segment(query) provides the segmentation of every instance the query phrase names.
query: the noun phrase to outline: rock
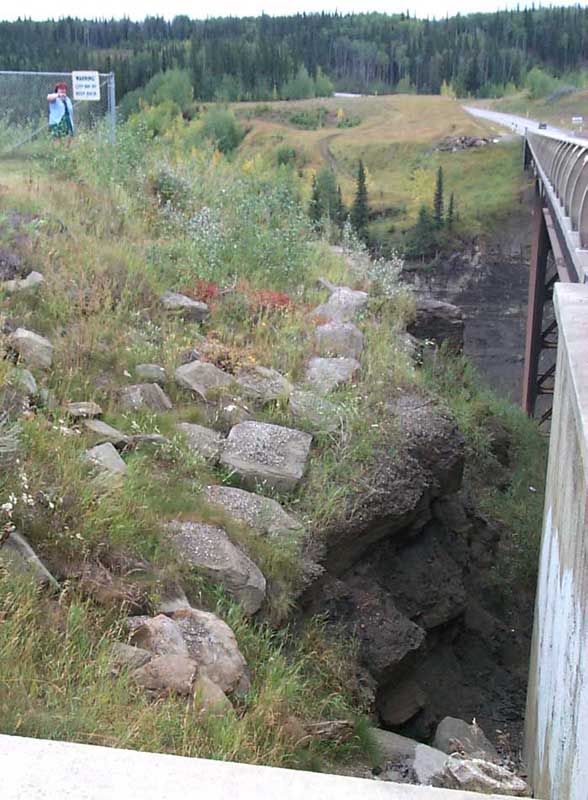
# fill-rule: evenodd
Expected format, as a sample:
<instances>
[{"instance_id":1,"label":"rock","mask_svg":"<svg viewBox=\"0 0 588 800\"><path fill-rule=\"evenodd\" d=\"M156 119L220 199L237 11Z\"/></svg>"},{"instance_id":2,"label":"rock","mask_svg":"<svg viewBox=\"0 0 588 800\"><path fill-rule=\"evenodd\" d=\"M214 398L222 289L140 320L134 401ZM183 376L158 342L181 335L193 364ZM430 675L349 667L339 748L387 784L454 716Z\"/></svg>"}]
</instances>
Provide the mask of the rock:
<instances>
[{"instance_id":1,"label":"rock","mask_svg":"<svg viewBox=\"0 0 588 800\"><path fill-rule=\"evenodd\" d=\"M44 281L44 278L42 274L36 271L32 271L23 279L13 279L0 283L0 289L3 289L7 294L11 294L20 291L30 290L38 288Z\"/></svg>"},{"instance_id":2,"label":"rock","mask_svg":"<svg viewBox=\"0 0 588 800\"><path fill-rule=\"evenodd\" d=\"M301 390L294 390L290 396L289 407L292 414L295 418L309 424L316 433L332 433L341 427L343 420L343 416L337 405L319 396L313 392Z\"/></svg>"},{"instance_id":3,"label":"rock","mask_svg":"<svg viewBox=\"0 0 588 800\"><path fill-rule=\"evenodd\" d=\"M216 423L228 432L233 426L242 422L252 419L252 414L246 406L239 403L229 402L220 404L216 412Z\"/></svg>"},{"instance_id":4,"label":"rock","mask_svg":"<svg viewBox=\"0 0 588 800\"><path fill-rule=\"evenodd\" d=\"M244 693L250 688L246 662L239 649L232 629L215 614L195 609L186 609L175 612L172 616L173 620L182 633L190 655L198 665L200 675L204 674L226 693Z\"/></svg>"},{"instance_id":5,"label":"rock","mask_svg":"<svg viewBox=\"0 0 588 800\"><path fill-rule=\"evenodd\" d=\"M38 556L25 538L13 530L0 545L0 563L4 564L10 571L32 577L38 584L51 586L59 589L59 584Z\"/></svg>"},{"instance_id":6,"label":"rock","mask_svg":"<svg viewBox=\"0 0 588 800\"><path fill-rule=\"evenodd\" d=\"M119 477L125 474L127 470L127 466L114 447L112 443L107 442L96 446L86 451L86 458L90 461L98 468L101 473L114 477Z\"/></svg>"},{"instance_id":7,"label":"rock","mask_svg":"<svg viewBox=\"0 0 588 800\"><path fill-rule=\"evenodd\" d=\"M145 616L129 617L127 623L130 630L130 643L146 650L156 655L189 655L188 647L183 635L182 631L176 622L163 614L159 614L152 618Z\"/></svg>"},{"instance_id":8,"label":"rock","mask_svg":"<svg viewBox=\"0 0 588 800\"><path fill-rule=\"evenodd\" d=\"M451 717L445 717L437 727L433 743L434 747L448 754L456 754L492 762L498 760L498 753L477 724L469 724L463 720Z\"/></svg>"},{"instance_id":9,"label":"rock","mask_svg":"<svg viewBox=\"0 0 588 800\"><path fill-rule=\"evenodd\" d=\"M224 451L221 455L221 463L236 473L245 486L255 489L259 485L282 492L292 491L303 477L310 451L312 436L306 433L277 425L252 421L246 421L231 428Z\"/></svg>"},{"instance_id":10,"label":"rock","mask_svg":"<svg viewBox=\"0 0 588 800\"><path fill-rule=\"evenodd\" d=\"M459 351L463 350L464 336L464 322L461 310L455 305L430 298L419 298L417 302L415 320L407 328L409 333L422 340L433 340L439 345L446 341L452 347Z\"/></svg>"},{"instance_id":11,"label":"rock","mask_svg":"<svg viewBox=\"0 0 588 800\"><path fill-rule=\"evenodd\" d=\"M187 364L191 362L200 360L201 356L200 352L195 348L189 348L181 353L180 358L180 363L183 365Z\"/></svg>"},{"instance_id":12,"label":"rock","mask_svg":"<svg viewBox=\"0 0 588 800\"><path fill-rule=\"evenodd\" d=\"M292 391L292 387L288 380L275 370L261 366L249 366L240 369L235 376L236 383L245 395L262 404L268 403L276 400L288 398Z\"/></svg>"},{"instance_id":13,"label":"rock","mask_svg":"<svg viewBox=\"0 0 588 800\"><path fill-rule=\"evenodd\" d=\"M223 436L219 433L213 430L197 424L189 423L180 423L175 427L184 435L186 443L191 451L199 457L207 461L214 463L218 462L219 457L225 441Z\"/></svg>"},{"instance_id":14,"label":"rock","mask_svg":"<svg viewBox=\"0 0 588 800\"><path fill-rule=\"evenodd\" d=\"M167 378L165 369L161 366L156 364L140 364L135 367L135 376L141 381L149 383L156 383L160 385L165 385Z\"/></svg>"},{"instance_id":15,"label":"rock","mask_svg":"<svg viewBox=\"0 0 588 800\"><path fill-rule=\"evenodd\" d=\"M192 361L177 368L175 375L176 381L180 386L196 393L206 400L214 399L234 387L234 378L208 362L198 361Z\"/></svg>"},{"instance_id":16,"label":"rock","mask_svg":"<svg viewBox=\"0 0 588 800\"><path fill-rule=\"evenodd\" d=\"M87 562L79 574L78 589L87 596L93 599L96 603L105 608L119 609L124 607L128 613L141 613L148 603L148 596L140 584L111 573L105 566L99 563Z\"/></svg>"},{"instance_id":17,"label":"rock","mask_svg":"<svg viewBox=\"0 0 588 800\"><path fill-rule=\"evenodd\" d=\"M265 600L266 582L261 570L237 546L232 543L224 530L220 527L197 522L175 521L167 525L166 529L175 549L189 565L193 567L200 573L225 587L229 595L239 602L246 614L253 614L257 612Z\"/></svg>"},{"instance_id":18,"label":"rock","mask_svg":"<svg viewBox=\"0 0 588 800\"><path fill-rule=\"evenodd\" d=\"M129 437L119 431L101 420L93 419L85 419L83 423L85 431L88 433L96 444L100 444L109 442L116 447L124 447L129 441Z\"/></svg>"},{"instance_id":19,"label":"rock","mask_svg":"<svg viewBox=\"0 0 588 800\"><path fill-rule=\"evenodd\" d=\"M132 646L122 642L114 642L111 647L111 664L113 674L117 675L124 669L133 670L137 669L145 664L152 659L152 653L144 649Z\"/></svg>"},{"instance_id":20,"label":"rock","mask_svg":"<svg viewBox=\"0 0 588 800\"><path fill-rule=\"evenodd\" d=\"M350 382L355 374L360 368L360 364L355 358L325 358L317 357L311 359L307 369L305 378L307 383L310 384L315 391L322 395L326 395L340 385Z\"/></svg>"},{"instance_id":21,"label":"rock","mask_svg":"<svg viewBox=\"0 0 588 800\"><path fill-rule=\"evenodd\" d=\"M169 694L176 694L184 696L191 696L195 679L198 672L198 666L195 661L186 655L178 654L168 654L154 657L144 665L133 671L132 677L139 686L159 696L165 696Z\"/></svg>"},{"instance_id":22,"label":"rock","mask_svg":"<svg viewBox=\"0 0 588 800\"><path fill-rule=\"evenodd\" d=\"M134 448L143 444L161 446L169 445L169 439L160 434L153 434L139 433L127 437L128 441L128 448Z\"/></svg>"},{"instance_id":23,"label":"rock","mask_svg":"<svg viewBox=\"0 0 588 800\"><path fill-rule=\"evenodd\" d=\"M42 336L23 328L17 328L8 338L9 346L18 354L19 362L22 362L32 367L46 370L50 368L53 360L53 346L49 340Z\"/></svg>"},{"instance_id":24,"label":"rock","mask_svg":"<svg viewBox=\"0 0 588 800\"><path fill-rule=\"evenodd\" d=\"M380 766L385 770L391 770L395 776L398 772L406 777L405 782L416 783L422 785L438 785L434 782L443 774L447 764L453 760L444 753L433 748L410 739L391 732L378 729L372 729L372 733L381 754Z\"/></svg>"},{"instance_id":25,"label":"rock","mask_svg":"<svg viewBox=\"0 0 588 800\"><path fill-rule=\"evenodd\" d=\"M384 724L391 727L397 727L411 719L425 706L426 694L414 680L408 678L398 682L394 680L378 693L377 708L381 719ZM443 748L439 748L435 742L435 748L448 752Z\"/></svg>"},{"instance_id":26,"label":"rock","mask_svg":"<svg viewBox=\"0 0 588 800\"><path fill-rule=\"evenodd\" d=\"M191 608L190 602L182 588L178 586L164 588L154 610L159 614L164 614L168 615L185 608Z\"/></svg>"},{"instance_id":27,"label":"rock","mask_svg":"<svg viewBox=\"0 0 588 800\"><path fill-rule=\"evenodd\" d=\"M28 398L36 397L38 393L38 387L35 379L31 372L27 369L21 368L17 368L9 375L9 384L19 392L21 392Z\"/></svg>"},{"instance_id":28,"label":"rock","mask_svg":"<svg viewBox=\"0 0 588 800\"><path fill-rule=\"evenodd\" d=\"M366 292L353 290L347 287L339 287L334 290L326 303L318 306L313 313L315 317L327 322L332 321L343 323L354 321L362 310L366 307L368 300L368 295Z\"/></svg>"},{"instance_id":29,"label":"rock","mask_svg":"<svg viewBox=\"0 0 588 800\"><path fill-rule=\"evenodd\" d=\"M122 408L134 411L145 408L161 413L172 409L173 407L171 402L158 384L154 383L143 383L124 387L119 390L119 402Z\"/></svg>"},{"instance_id":30,"label":"rock","mask_svg":"<svg viewBox=\"0 0 588 800\"><path fill-rule=\"evenodd\" d=\"M199 322L203 321L209 314L209 309L206 303L194 300L180 293L168 292L162 298L161 302L164 308L169 311L180 314L184 319Z\"/></svg>"},{"instance_id":31,"label":"rock","mask_svg":"<svg viewBox=\"0 0 588 800\"><path fill-rule=\"evenodd\" d=\"M432 786L490 795L499 794L500 796L531 797L531 790L526 782L502 766L478 759L464 760L449 758L441 775L435 776Z\"/></svg>"},{"instance_id":32,"label":"rock","mask_svg":"<svg viewBox=\"0 0 588 800\"><path fill-rule=\"evenodd\" d=\"M262 535L277 536L300 534L303 529L301 523L286 512L278 502L272 499L236 488L216 485L205 487L205 497L207 502L220 506L226 513L234 519L245 524Z\"/></svg>"},{"instance_id":33,"label":"rock","mask_svg":"<svg viewBox=\"0 0 588 800\"><path fill-rule=\"evenodd\" d=\"M208 714L223 715L227 712L233 710L232 704L220 687L216 684L205 674L200 674L193 686L193 692L195 707L199 712Z\"/></svg>"},{"instance_id":34,"label":"rock","mask_svg":"<svg viewBox=\"0 0 588 800\"><path fill-rule=\"evenodd\" d=\"M316 328L315 337L318 355L328 357L341 357L359 359L363 349L363 333L352 323L329 322Z\"/></svg>"},{"instance_id":35,"label":"rock","mask_svg":"<svg viewBox=\"0 0 588 800\"><path fill-rule=\"evenodd\" d=\"M66 405L65 410L68 415L74 418L79 418L86 419L101 416L103 412L101 407L96 403L92 401L86 402L71 402Z\"/></svg>"}]
</instances>

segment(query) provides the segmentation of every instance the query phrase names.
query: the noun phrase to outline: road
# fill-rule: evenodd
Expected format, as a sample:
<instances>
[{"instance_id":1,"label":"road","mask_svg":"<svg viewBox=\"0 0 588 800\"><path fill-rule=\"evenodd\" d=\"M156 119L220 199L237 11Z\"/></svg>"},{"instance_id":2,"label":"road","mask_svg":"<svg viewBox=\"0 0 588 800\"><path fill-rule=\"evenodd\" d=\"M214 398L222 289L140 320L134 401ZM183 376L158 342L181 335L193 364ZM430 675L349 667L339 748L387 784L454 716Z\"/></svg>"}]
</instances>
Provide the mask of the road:
<instances>
[{"instance_id":1,"label":"road","mask_svg":"<svg viewBox=\"0 0 588 800\"><path fill-rule=\"evenodd\" d=\"M475 107L463 106L465 110L474 116L494 122L508 128L517 134L524 135L525 129L533 130L539 128L539 121L525 117L516 115L497 112ZM546 130L548 132L555 135L570 136L577 137L575 132L559 128L548 124Z\"/></svg>"}]
</instances>

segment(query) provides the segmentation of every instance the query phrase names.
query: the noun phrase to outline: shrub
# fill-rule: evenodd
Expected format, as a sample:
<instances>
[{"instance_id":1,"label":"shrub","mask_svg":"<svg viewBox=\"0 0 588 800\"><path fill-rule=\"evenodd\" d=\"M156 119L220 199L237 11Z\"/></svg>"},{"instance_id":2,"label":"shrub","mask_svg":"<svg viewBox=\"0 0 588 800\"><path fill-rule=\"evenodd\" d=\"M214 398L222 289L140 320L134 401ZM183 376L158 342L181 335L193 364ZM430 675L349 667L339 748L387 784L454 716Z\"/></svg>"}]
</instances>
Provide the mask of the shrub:
<instances>
[{"instance_id":1,"label":"shrub","mask_svg":"<svg viewBox=\"0 0 588 800\"><path fill-rule=\"evenodd\" d=\"M231 152L238 147L245 135L245 131L236 119L233 113L226 109L221 109L215 108L205 114L202 121L202 134L208 139L222 152L226 154Z\"/></svg>"}]
</instances>

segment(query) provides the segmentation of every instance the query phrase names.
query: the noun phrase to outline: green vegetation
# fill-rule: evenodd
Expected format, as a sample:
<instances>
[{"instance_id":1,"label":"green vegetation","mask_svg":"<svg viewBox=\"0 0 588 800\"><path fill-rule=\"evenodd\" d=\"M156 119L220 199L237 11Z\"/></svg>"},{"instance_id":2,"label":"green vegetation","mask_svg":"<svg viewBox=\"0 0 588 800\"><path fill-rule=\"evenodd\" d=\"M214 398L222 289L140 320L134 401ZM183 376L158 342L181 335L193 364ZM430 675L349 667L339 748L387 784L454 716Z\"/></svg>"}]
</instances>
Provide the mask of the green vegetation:
<instances>
[{"instance_id":1,"label":"green vegetation","mask_svg":"<svg viewBox=\"0 0 588 800\"><path fill-rule=\"evenodd\" d=\"M357 174L356 190L350 213L350 219L353 229L360 240L366 241L368 233L369 208L368 199L365 168L361 158L358 165Z\"/></svg>"}]
</instances>

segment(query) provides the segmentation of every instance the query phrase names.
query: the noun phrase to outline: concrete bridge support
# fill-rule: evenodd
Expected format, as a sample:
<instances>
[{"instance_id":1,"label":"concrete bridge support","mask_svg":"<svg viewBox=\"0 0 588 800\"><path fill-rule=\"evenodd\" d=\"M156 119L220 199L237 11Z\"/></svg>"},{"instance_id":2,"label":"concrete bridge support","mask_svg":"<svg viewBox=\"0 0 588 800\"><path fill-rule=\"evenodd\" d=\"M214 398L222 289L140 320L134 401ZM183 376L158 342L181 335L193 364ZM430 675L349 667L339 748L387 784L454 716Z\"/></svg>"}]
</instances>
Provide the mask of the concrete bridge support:
<instances>
[{"instance_id":1,"label":"concrete bridge support","mask_svg":"<svg viewBox=\"0 0 588 800\"><path fill-rule=\"evenodd\" d=\"M555 289L555 305L559 335L554 401L551 430L544 519L526 719L526 758L536 797L546 800L585 800L588 796L588 285L559 283Z\"/></svg>"}]
</instances>

